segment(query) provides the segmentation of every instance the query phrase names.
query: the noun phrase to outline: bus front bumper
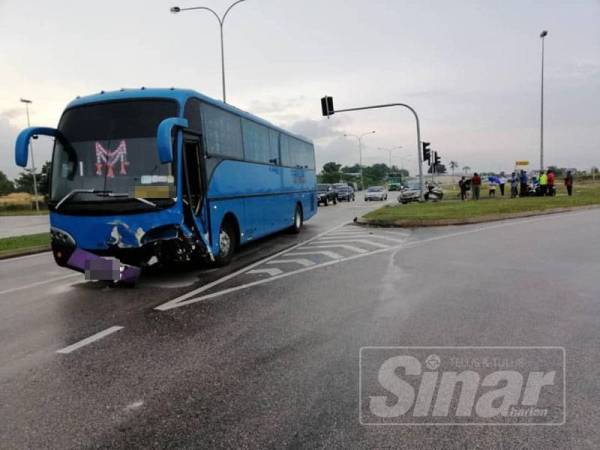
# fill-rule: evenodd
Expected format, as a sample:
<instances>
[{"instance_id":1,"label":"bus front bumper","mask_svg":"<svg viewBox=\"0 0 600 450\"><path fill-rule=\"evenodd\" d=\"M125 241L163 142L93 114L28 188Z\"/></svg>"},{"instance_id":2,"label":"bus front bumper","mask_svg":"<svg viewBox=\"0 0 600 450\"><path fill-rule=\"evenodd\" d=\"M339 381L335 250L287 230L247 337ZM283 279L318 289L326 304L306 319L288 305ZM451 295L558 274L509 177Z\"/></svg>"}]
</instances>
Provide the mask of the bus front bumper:
<instances>
[{"instance_id":1,"label":"bus front bumper","mask_svg":"<svg viewBox=\"0 0 600 450\"><path fill-rule=\"evenodd\" d=\"M103 257L76 247L69 258L66 265L70 268L85 273L85 280L107 281L119 282L129 284L134 284L142 273L139 267L123 264L118 259L111 257Z\"/></svg>"}]
</instances>

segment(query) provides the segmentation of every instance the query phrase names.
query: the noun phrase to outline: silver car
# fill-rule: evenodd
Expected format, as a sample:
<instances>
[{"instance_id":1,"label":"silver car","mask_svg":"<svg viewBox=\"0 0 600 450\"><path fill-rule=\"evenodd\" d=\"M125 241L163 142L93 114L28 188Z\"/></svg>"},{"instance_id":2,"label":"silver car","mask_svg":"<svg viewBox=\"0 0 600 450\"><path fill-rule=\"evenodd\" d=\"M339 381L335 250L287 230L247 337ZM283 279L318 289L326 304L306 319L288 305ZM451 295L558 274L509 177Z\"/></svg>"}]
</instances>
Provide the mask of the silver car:
<instances>
[{"instance_id":1,"label":"silver car","mask_svg":"<svg viewBox=\"0 0 600 450\"><path fill-rule=\"evenodd\" d=\"M387 192L384 187L380 186L374 186L368 188L365 194L365 201L371 201L378 200L380 201L387 200Z\"/></svg>"}]
</instances>

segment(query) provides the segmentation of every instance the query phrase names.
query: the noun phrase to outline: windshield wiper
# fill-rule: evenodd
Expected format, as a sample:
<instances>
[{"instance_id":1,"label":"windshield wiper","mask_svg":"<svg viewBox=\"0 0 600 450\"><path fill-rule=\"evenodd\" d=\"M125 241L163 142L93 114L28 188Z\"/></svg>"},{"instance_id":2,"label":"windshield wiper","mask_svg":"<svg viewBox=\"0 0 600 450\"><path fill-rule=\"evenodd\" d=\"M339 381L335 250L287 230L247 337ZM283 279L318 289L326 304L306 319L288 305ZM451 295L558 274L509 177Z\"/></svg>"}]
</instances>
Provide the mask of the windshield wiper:
<instances>
[{"instance_id":1,"label":"windshield wiper","mask_svg":"<svg viewBox=\"0 0 600 450\"><path fill-rule=\"evenodd\" d=\"M57 210L68 200L80 193L97 194L108 197L125 197L133 199L150 206L157 208L158 206L154 203L148 200L142 198L134 197L129 197L129 193L113 193L112 191L91 189L74 189L64 196L56 205L55 210Z\"/></svg>"},{"instance_id":2,"label":"windshield wiper","mask_svg":"<svg viewBox=\"0 0 600 450\"><path fill-rule=\"evenodd\" d=\"M137 197L129 197L129 193L114 193L110 192L106 195L109 197L125 197L137 200L138 201L147 205L157 208L156 204L146 199Z\"/></svg>"},{"instance_id":3,"label":"windshield wiper","mask_svg":"<svg viewBox=\"0 0 600 450\"><path fill-rule=\"evenodd\" d=\"M96 190L94 189L74 189L64 196L57 204L55 208L55 211L59 209L61 205L74 196L81 193L88 193L92 194L99 193L103 193L107 191Z\"/></svg>"}]
</instances>

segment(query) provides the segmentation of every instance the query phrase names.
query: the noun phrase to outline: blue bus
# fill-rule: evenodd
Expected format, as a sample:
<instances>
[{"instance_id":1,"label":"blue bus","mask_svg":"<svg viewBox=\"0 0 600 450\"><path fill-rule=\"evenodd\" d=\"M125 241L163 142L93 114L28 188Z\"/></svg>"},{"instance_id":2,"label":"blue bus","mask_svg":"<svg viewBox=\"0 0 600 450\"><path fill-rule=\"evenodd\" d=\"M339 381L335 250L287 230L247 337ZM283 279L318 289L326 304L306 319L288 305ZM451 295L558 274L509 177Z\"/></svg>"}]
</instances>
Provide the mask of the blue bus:
<instances>
[{"instance_id":1,"label":"blue bus","mask_svg":"<svg viewBox=\"0 0 600 450\"><path fill-rule=\"evenodd\" d=\"M308 140L288 132L244 111L191 90L140 88L101 93L76 99L69 104L62 115L57 128L34 127L23 130L16 139L15 162L23 168L27 165L29 140L40 135L54 137L49 202L52 250L57 264L83 272L92 279L134 282L142 267L154 264L209 259L219 266L228 264L238 246L285 229L298 233L304 222L317 212L314 145Z\"/></svg>"}]
</instances>

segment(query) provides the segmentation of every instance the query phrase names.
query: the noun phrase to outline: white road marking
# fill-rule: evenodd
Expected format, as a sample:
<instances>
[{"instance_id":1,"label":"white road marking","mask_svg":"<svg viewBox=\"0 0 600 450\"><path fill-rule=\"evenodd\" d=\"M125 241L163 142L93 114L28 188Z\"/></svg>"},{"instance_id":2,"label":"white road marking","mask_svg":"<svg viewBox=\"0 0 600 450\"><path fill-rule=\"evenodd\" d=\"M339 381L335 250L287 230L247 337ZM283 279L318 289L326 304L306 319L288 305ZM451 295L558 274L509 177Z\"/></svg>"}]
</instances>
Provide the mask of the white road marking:
<instances>
[{"instance_id":1,"label":"white road marking","mask_svg":"<svg viewBox=\"0 0 600 450\"><path fill-rule=\"evenodd\" d=\"M0 264L3 263L9 263L15 261L26 259L31 259L29 258L37 257L43 255L51 254L53 252L49 251L45 251L45 252L36 253L17 257L13 257L0 260Z\"/></svg>"},{"instance_id":2,"label":"white road marking","mask_svg":"<svg viewBox=\"0 0 600 450\"><path fill-rule=\"evenodd\" d=\"M198 297L192 297L197 293L206 290L208 287L199 288L191 295L187 293L184 301L180 297L154 308L159 310L164 311L173 309L208 300L251 287L274 281L290 276L314 270L319 268L378 254L403 248L413 248L440 240L458 237L498 228L542 221L547 220L546 216L541 218L518 220L507 221L491 225L486 225L476 228L442 235L392 246L385 249L381 249L366 253L354 255L340 259L334 260L288 272L266 279L259 280L225 289L213 293ZM257 265L262 264L265 260L254 263L253 268ZM269 258L273 258L286 252L286 249L278 254ZM216 281L210 287L214 286L219 280ZM303 243L291 248L295 248L305 243ZM237 272L240 273L244 272L244 269ZM320 235L312 239L317 239Z\"/></svg>"},{"instance_id":3,"label":"white road marking","mask_svg":"<svg viewBox=\"0 0 600 450\"><path fill-rule=\"evenodd\" d=\"M265 268L263 269L257 269L251 270L246 273L251 274L263 274L265 273L271 276L275 276L280 274L284 272L283 271L277 268Z\"/></svg>"},{"instance_id":4,"label":"white road marking","mask_svg":"<svg viewBox=\"0 0 600 450\"><path fill-rule=\"evenodd\" d=\"M370 240L362 239L323 239L318 241L318 244L326 244L349 243L360 243L373 246L380 248L386 248L390 246L376 242Z\"/></svg>"},{"instance_id":5,"label":"white road marking","mask_svg":"<svg viewBox=\"0 0 600 450\"><path fill-rule=\"evenodd\" d=\"M232 273L212 282L198 288L180 296L167 302L157 306L155 309L160 311L164 311L175 308L183 304L185 300L190 298L215 286L223 283L235 277L269 261L316 240L325 235L347 225L347 221L336 226L305 241L299 243L289 248L285 249L270 256L240 269Z\"/></svg>"},{"instance_id":6,"label":"white road marking","mask_svg":"<svg viewBox=\"0 0 600 450\"><path fill-rule=\"evenodd\" d=\"M0 295L11 293L31 288L50 283L81 275L80 273L71 273L66 275L36 282L27 285L14 287L6 290L0 291Z\"/></svg>"},{"instance_id":7,"label":"white road marking","mask_svg":"<svg viewBox=\"0 0 600 450\"><path fill-rule=\"evenodd\" d=\"M90 344L103 338L120 330L125 327L119 326L113 326L105 330L95 334L76 343L57 351L57 353L64 354L68 354L82 347Z\"/></svg>"},{"instance_id":8,"label":"white road marking","mask_svg":"<svg viewBox=\"0 0 600 450\"><path fill-rule=\"evenodd\" d=\"M297 252L295 251L287 254L295 256L298 255L304 255L304 256L321 254L322 255L329 257L333 259L339 259L343 258L343 256L331 251L299 251Z\"/></svg>"},{"instance_id":9,"label":"white road marking","mask_svg":"<svg viewBox=\"0 0 600 450\"><path fill-rule=\"evenodd\" d=\"M134 410L139 408L143 406L144 405L144 401L143 400L139 400L127 405L124 409L127 411Z\"/></svg>"},{"instance_id":10,"label":"white road marking","mask_svg":"<svg viewBox=\"0 0 600 450\"><path fill-rule=\"evenodd\" d=\"M404 239L397 239L400 238L407 238L410 234L403 234L397 233L396 237L394 238L387 235L380 234L364 233L333 233L333 234L323 237L323 239L327 239L362 238L371 238L384 239L390 241L400 242L404 242Z\"/></svg>"},{"instance_id":11,"label":"white road marking","mask_svg":"<svg viewBox=\"0 0 600 450\"><path fill-rule=\"evenodd\" d=\"M265 264L284 264L288 263L303 265L301 266L307 267L315 265L316 263L307 259L301 258L297 258L299 259L279 260L275 260L269 261Z\"/></svg>"},{"instance_id":12,"label":"white road marking","mask_svg":"<svg viewBox=\"0 0 600 450\"><path fill-rule=\"evenodd\" d=\"M368 250L363 249L358 247L342 244L338 244L336 243L328 245L320 245L320 243L316 244L318 245L311 245L306 247L306 249L323 249L338 248L342 248L361 254L368 253Z\"/></svg>"}]
</instances>

